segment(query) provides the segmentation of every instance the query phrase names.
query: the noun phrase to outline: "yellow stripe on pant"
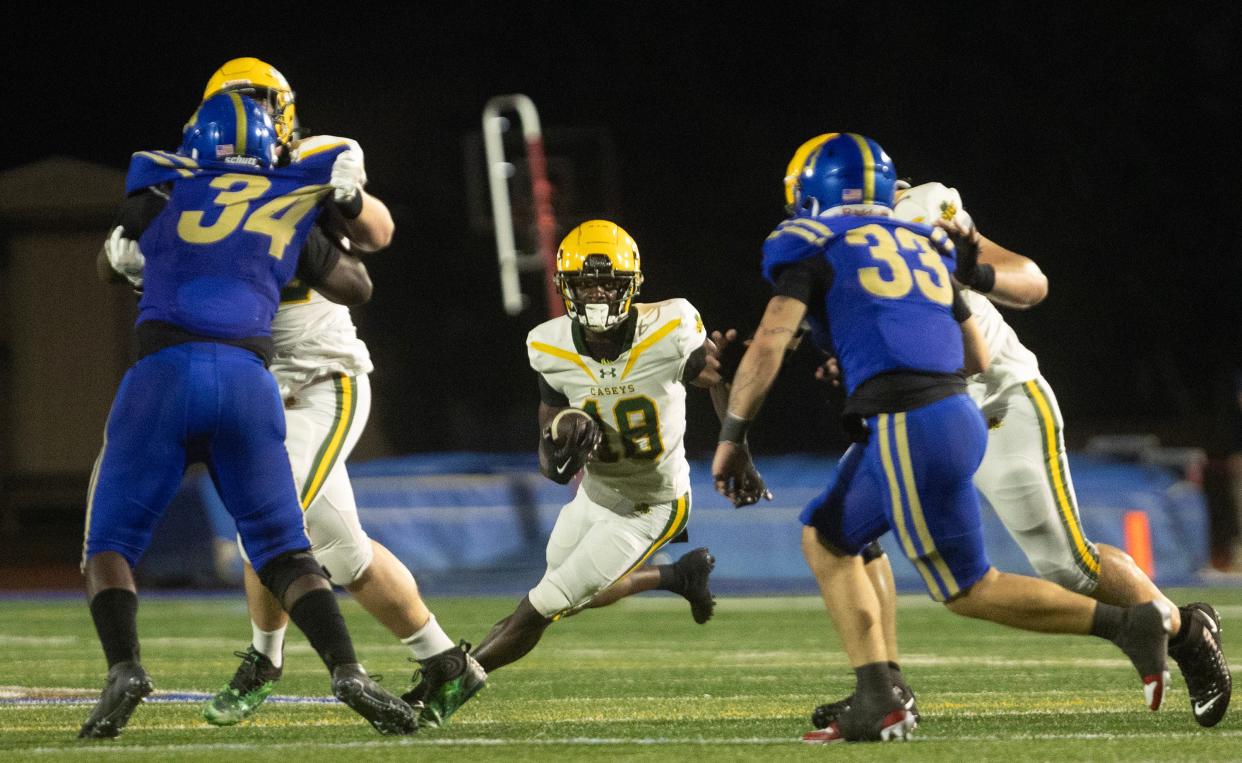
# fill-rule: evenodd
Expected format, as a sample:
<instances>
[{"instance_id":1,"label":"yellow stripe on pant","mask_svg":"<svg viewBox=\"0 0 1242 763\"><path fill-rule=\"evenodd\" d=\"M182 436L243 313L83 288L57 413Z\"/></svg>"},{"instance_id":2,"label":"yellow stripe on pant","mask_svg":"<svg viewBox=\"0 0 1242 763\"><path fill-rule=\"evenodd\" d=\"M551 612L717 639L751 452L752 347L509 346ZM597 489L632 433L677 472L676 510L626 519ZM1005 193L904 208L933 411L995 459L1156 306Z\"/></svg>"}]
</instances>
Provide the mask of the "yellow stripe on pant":
<instances>
[{"instance_id":1,"label":"yellow stripe on pant","mask_svg":"<svg viewBox=\"0 0 1242 763\"><path fill-rule=\"evenodd\" d=\"M690 507L689 493L676 500L672 517L659 537L647 550L638 561L625 571L617 580L621 580L643 564L657 550L679 534L686 524Z\"/></svg>"},{"instance_id":2,"label":"yellow stripe on pant","mask_svg":"<svg viewBox=\"0 0 1242 763\"><path fill-rule=\"evenodd\" d=\"M357 402L356 382L351 376L341 375L333 381L337 388L338 398L336 423L331 432L324 442L312 465L301 495L301 509L305 512L314 501L335 464L344 444L353 421Z\"/></svg>"},{"instance_id":3,"label":"yellow stripe on pant","mask_svg":"<svg viewBox=\"0 0 1242 763\"><path fill-rule=\"evenodd\" d=\"M944 583L946 598L951 598L961 592L951 571L935 547L934 542L929 530L918 493L909 447L905 411L895 415L895 427L898 455L910 508L918 538L925 551L924 561L930 562Z\"/></svg>"},{"instance_id":4,"label":"yellow stripe on pant","mask_svg":"<svg viewBox=\"0 0 1242 763\"><path fill-rule=\"evenodd\" d=\"M882 412L878 418L879 444L882 464L889 490L894 527L905 554L923 578L928 589L934 599L940 594L940 588L929 568L918 556L904 511L900 485L894 464L894 460L890 452L891 438L889 433L890 415Z\"/></svg>"},{"instance_id":5,"label":"yellow stripe on pant","mask_svg":"<svg viewBox=\"0 0 1242 763\"><path fill-rule=\"evenodd\" d=\"M1036 380L1030 380L1023 385L1040 417L1046 470L1058 510L1072 545L1077 562L1089 575L1098 578L1100 571L1098 556L1091 550L1085 537L1066 479L1066 470L1060 456L1056 420L1047 397Z\"/></svg>"}]
</instances>

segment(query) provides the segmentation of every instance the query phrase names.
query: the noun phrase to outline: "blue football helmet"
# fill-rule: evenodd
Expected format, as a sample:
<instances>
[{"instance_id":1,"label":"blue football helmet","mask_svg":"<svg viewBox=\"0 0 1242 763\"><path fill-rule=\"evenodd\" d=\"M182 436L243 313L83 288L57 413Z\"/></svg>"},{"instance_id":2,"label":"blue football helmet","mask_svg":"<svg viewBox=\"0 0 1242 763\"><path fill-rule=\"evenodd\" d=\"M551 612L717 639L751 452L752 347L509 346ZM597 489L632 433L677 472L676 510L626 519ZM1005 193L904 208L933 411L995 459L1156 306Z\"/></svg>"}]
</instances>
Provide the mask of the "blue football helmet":
<instances>
[{"instance_id":1,"label":"blue football helmet","mask_svg":"<svg viewBox=\"0 0 1242 763\"><path fill-rule=\"evenodd\" d=\"M206 99L199 107L185 127L179 153L199 161L223 161L271 168L276 163L277 133L271 118L263 107L249 97L236 92L225 92Z\"/></svg>"},{"instance_id":2,"label":"blue football helmet","mask_svg":"<svg viewBox=\"0 0 1242 763\"><path fill-rule=\"evenodd\" d=\"M894 192L897 181L896 172L891 158L874 140L855 133L832 134L810 152L793 180L793 213L818 216L843 207L868 207L877 205L891 208L894 202Z\"/></svg>"}]
</instances>

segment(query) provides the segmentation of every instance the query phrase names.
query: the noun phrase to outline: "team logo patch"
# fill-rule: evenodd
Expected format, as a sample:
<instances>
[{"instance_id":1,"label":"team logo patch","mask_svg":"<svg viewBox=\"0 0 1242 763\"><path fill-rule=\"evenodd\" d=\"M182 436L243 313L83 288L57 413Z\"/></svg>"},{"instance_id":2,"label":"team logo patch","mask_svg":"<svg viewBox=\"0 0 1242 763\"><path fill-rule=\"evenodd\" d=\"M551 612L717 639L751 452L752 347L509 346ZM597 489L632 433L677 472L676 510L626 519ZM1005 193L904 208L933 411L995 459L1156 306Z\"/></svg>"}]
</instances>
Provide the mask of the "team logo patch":
<instances>
[{"instance_id":1,"label":"team logo patch","mask_svg":"<svg viewBox=\"0 0 1242 763\"><path fill-rule=\"evenodd\" d=\"M863 193L862 189L851 188L847 188L842 190L842 202L857 202L861 201L863 197Z\"/></svg>"},{"instance_id":2,"label":"team logo patch","mask_svg":"<svg viewBox=\"0 0 1242 763\"><path fill-rule=\"evenodd\" d=\"M954 219L958 211L955 205L946 201L940 204L940 216L942 220L950 221Z\"/></svg>"}]
</instances>

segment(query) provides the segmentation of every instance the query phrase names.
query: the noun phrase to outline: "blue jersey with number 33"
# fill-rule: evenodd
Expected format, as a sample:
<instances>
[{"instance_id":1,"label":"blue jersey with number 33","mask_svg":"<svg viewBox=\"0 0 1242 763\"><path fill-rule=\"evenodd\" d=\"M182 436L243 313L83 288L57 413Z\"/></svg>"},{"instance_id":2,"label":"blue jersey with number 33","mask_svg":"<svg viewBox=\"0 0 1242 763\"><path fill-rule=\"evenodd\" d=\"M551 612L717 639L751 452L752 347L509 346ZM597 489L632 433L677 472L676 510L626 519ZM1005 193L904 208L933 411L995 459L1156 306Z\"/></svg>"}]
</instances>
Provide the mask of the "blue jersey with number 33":
<instances>
[{"instance_id":1,"label":"blue jersey with number 33","mask_svg":"<svg viewBox=\"0 0 1242 763\"><path fill-rule=\"evenodd\" d=\"M268 336L279 301L280 288L293 278L303 244L322 207L320 203L328 192L332 163L344 145L311 156L291 166L267 169L216 161L197 161L168 152L139 152L133 156L127 179L127 193L170 182L172 187L169 202L138 240L145 259L144 281L138 323L155 320L172 324L196 335L228 339Z\"/></svg>"},{"instance_id":2,"label":"blue jersey with number 33","mask_svg":"<svg viewBox=\"0 0 1242 763\"><path fill-rule=\"evenodd\" d=\"M829 329L848 393L878 374L894 371L954 373L964 366L960 326L951 313L955 290L949 275L955 270L954 247L943 230L878 216L842 216L830 218L795 217L782 222L764 242L763 274L774 283L784 269L816 257L829 267L822 268L827 286L823 304L808 304L808 318L817 330Z\"/></svg>"}]
</instances>

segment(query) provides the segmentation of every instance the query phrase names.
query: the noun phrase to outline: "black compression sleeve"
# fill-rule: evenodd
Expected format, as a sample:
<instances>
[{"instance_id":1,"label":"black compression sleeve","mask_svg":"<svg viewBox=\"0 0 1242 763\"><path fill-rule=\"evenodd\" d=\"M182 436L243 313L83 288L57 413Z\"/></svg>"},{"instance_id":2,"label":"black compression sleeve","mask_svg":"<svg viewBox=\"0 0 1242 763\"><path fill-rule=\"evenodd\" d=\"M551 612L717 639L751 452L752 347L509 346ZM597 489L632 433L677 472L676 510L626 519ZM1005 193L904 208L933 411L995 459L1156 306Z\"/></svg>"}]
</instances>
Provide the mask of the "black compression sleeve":
<instances>
[{"instance_id":1,"label":"black compression sleeve","mask_svg":"<svg viewBox=\"0 0 1242 763\"><path fill-rule=\"evenodd\" d=\"M960 324L972 316L972 311L963 298L961 290L955 290L952 305L952 311L954 319Z\"/></svg>"},{"instance_id":2,"label":"black compression sleeve","mask_svg":"<svg viewBox=\"0 0 1242 763\"><path fill-rule=\"evenodd\" d=\"M147 188L128 196L122 203L109 229L111 230L118 226L122 227L124 237L133 240L138 240L149 225L166 206L168 199L166 194L153 188Z\"/></svg>"},{"instance_id":3,"label":"black compression sleeve","mask_svg":"<svg viewBox=\"0 0 1242 763\"><path fill-rule=\"evenodd\" d=\"M821 257L816 256L802 260L783 269L775 279L774 290L775 295L793 298L809 306L822 304L823 298L831 284L833 275L831 266Z\"/></svg>"},{"instance_id":4,"label":"black compression sleeve","mask_svg":"<svg viewBox=\"0 0 1242 763\"><path fill-rule=\"evenodd\" d=\"M313 287L319 285L336 266L344 252L317 224L312 229L300 254L296 275L305 285Z\"/></svg>"},{"instance_id":5,"label":"black compression sleeve","mask_svg":"<svg viewBox=\"0 0 1242 763\"><path fill-rule=\"evenodd\" d=\"M569 407L570 403L567 396L553 388L546 380L542 374L538 374L537 377L540 393L541 401L551 407Z\"/></svg>"}]
</instances>

